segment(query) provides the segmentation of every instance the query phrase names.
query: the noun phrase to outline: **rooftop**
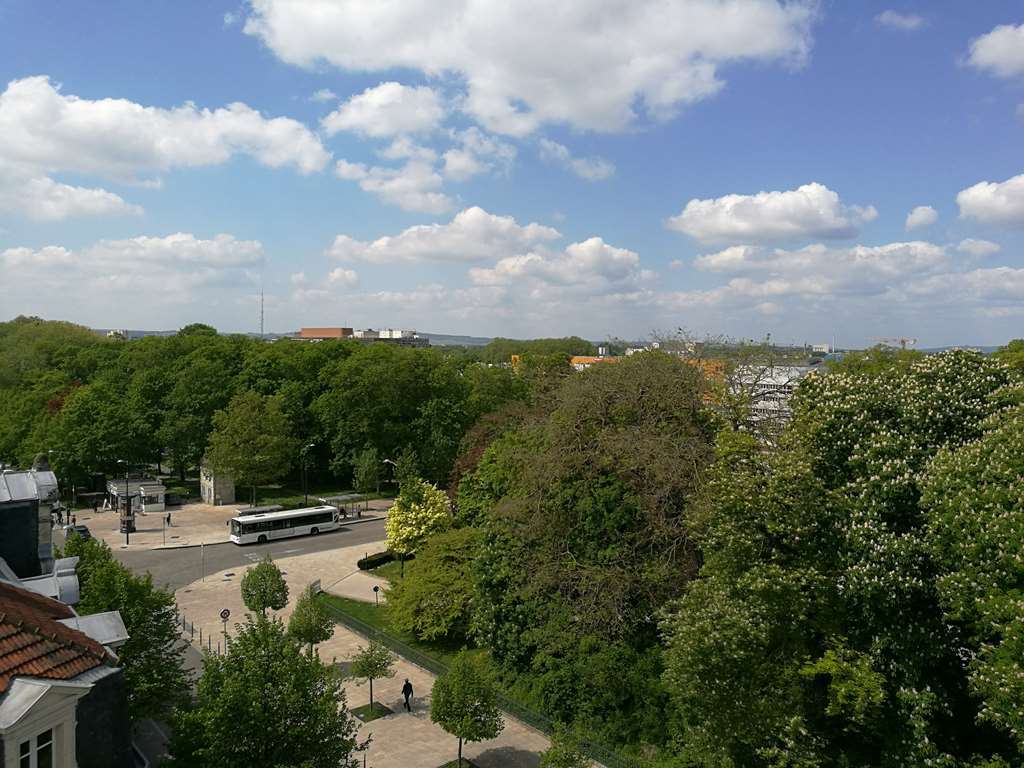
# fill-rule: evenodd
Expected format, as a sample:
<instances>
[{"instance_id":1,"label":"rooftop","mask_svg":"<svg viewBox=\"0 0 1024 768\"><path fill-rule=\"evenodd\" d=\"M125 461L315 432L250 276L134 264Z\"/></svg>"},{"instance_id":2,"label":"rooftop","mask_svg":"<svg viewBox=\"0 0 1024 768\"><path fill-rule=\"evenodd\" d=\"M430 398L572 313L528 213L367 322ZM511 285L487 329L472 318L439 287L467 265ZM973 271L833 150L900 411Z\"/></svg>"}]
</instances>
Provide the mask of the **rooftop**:
<instances>
[{"instance_id":1,"label":"rooftop","mask_svg":"<svg viewBox=\"0 0 1024 768\"><path fill-rule=\"evenodd\" d=\"M76 614L66 605L5 582L0 582L0 694L6 692L15 676L30 677L51 680L71 680L85 672L104 665L109 657L103 645L77 630L63 624L61 620L72 619Z\"/></svg>"}]
</instances>

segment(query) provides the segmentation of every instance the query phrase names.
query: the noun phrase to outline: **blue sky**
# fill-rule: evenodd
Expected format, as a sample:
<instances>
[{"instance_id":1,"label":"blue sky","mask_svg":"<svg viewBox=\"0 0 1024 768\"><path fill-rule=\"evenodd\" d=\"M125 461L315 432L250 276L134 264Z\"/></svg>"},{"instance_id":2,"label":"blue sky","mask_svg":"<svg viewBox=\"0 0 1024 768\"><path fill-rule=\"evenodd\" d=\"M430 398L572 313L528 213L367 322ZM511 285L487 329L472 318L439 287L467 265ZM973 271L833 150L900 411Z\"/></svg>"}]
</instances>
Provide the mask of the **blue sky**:
<instances>
[{"instance_id":1,"label":"blue sky","mask_svg":"<svg viewBox=\"0 0 1024 768\"><path fill-rule=\"evenodd\" d=\"M9 0L0 4L0 264L0 273L36 291L0 290L0 317L29 313L102 327L169 328L201 320L225 330L255 330L258 286L265 288L268 328L284 331L304 325L406 326L434 332L522 336L578 334L637 338L682 327L694 332L858 345L893 336L916 336L922 345L1000 343L1019 335L1024 311L1024 9L1019 2L784 2L773 0L565 1L557 12L538 0L409 0L405 3L173 2L78 4Z\"/></svg>"}]
</instances>

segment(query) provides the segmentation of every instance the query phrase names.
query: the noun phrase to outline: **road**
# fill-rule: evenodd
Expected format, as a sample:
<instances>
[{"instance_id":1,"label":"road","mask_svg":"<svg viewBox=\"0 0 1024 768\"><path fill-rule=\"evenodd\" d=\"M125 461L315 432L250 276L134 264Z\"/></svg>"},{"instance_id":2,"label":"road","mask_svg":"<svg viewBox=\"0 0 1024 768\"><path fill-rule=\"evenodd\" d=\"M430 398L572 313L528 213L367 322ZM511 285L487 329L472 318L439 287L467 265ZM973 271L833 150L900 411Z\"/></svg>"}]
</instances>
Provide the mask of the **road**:
<instances>
[{"instance_id":1,"label":"road","mask_svg":"<svg viewBox=\"0 0 1024 768\"><path fill-rule=\"evenodd\" d=\"M335 531L313 536L292 538L260 545L256 544L241 546L228 542L198 547L152 550L136 550L114 549L114 556L136 573L151 573L155 584L166 586L174 591L201 578L204 572L208 574L236 567L243 568L252 564L269 552L275 560L306 554L379 541L384 538L384 519L340 527Z\"/></svg>"}]
</instances>

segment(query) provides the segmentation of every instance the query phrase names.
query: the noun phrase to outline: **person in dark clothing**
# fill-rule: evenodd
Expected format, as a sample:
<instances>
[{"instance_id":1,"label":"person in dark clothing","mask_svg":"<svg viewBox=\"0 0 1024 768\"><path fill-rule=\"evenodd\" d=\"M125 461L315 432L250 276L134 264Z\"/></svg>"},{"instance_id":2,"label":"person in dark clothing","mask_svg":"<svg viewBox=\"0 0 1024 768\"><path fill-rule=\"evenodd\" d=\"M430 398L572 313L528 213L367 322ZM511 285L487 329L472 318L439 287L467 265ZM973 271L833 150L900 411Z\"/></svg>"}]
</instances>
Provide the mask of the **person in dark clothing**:
<instances>
[{"instance_id":1,"label":"person in dark clothing","mask_svg":"<svg viewBox=\"0 0 1024 768\"><path fill-rule=\"evenodd\" d=\"M167 527L171 527L171 514L168 512L166 516L166 523Z\"/></svg>"},{"instance_id":2,"label":"person in dark clothing","mask_svg":"<svg viewBox=\"0 0 1024 768\"><path fill-rule=\"evenodd\" d=\"M404 706L407 711L411 712L411 707L410 700L413 694L413 687L409 680L406 679L402 689L402 693L404 697Z\"/></svg>"},{"instance_id":3,"label":"person in dark clothing","mask_svg":"<svg viewBox=\"0 0 1024 768\"><path fill-rule=\"evenodd\" d=\"M73 527L76 523L76 517L75 515L71 515L70 519L70 523Z\"/></svg>"}]
</instances>

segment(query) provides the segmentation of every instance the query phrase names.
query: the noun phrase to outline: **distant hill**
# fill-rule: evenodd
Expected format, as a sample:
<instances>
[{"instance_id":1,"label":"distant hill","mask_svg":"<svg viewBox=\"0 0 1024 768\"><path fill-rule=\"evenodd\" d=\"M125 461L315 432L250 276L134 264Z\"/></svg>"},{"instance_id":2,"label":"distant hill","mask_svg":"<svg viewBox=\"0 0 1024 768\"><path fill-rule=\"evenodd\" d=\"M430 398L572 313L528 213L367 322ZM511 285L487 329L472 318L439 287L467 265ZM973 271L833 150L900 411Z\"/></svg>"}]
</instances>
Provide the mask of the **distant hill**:
<instances>
[{"instance_id":1,"label":"distant hill","mask_svg":"<svg viewBox=\"0 0 1024 768\"><path fill-rule=\"evenodd\" d=\"M485 346L491 342L491 338L462 335L439 334L424 332L419 332L420 336L428 338L433 346Z\"/></svg>"}]
</instances>

